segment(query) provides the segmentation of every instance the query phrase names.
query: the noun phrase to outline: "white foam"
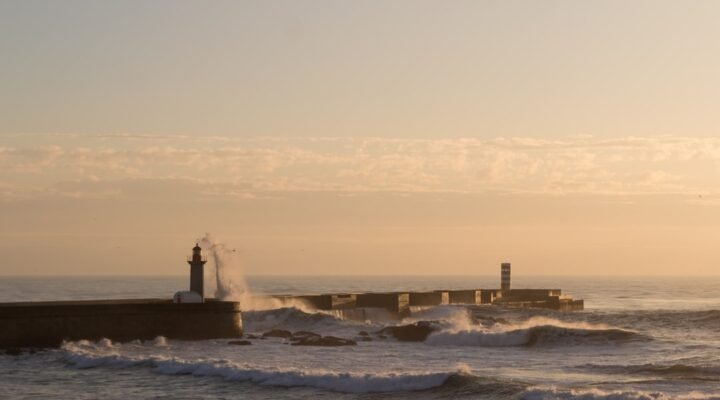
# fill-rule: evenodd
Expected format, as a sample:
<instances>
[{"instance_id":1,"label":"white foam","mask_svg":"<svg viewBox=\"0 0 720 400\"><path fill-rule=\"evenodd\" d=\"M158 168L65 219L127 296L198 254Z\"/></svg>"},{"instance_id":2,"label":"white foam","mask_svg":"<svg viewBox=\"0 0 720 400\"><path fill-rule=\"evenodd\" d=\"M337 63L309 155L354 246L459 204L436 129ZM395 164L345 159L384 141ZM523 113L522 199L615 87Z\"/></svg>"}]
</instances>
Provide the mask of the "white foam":
<instances>
[{"instance_id":1,"label":"white foam","mask_svg":"<svg viewBox=\"0 0 720 400\"><path fill-rule=\"evenodd\" d=\"M434 333L427 338L425 343L431 345L477 346L488 347L495 347L518 346L525 345L529 342L530 330L518 330L506 332L484 332L477 330L465 330L463 331L443 331Z\"/></svg>"},{"instance_id":2,"label":"white foam","mask_svg":"<svg viewBox=\"0 0 720 400\"><path fill-rule=\"evenodd\" d=\"M585 322L572 322L559 320L557 319L539 316L536 316L519 323L512 323L513 329L523 329L541 326L553 326L562 328L586 330L599 330L620 329L604 324L597 324Z\"/></svg>"},{"instance_id":3,"label":"white foam","mask_svg":"<svg viewBox=\"0 0 720 400\"><path fill-rule=\"evenodd\" d=\"M433 333L426 339L425 343L431 345L481 346L488 347L499 347L544 344L558 344L565 345L578 344L605 343L609 341L642 338L642 336L634 332L615 328L609 329L568 327L572 324L561 324L560 326L554 325L540 325L521 328L510 326L508 330L488 329L482 327L460 330L452 328Z\"/></svg>"},{"instance_id":4,"label":"white foam","mask_svg":"<svg viewBox=\"0 0 720 400\"><path fill-rule=\"evenodd\" d=\"M356 334L358 330L365 330L373 328L364 322L342 320L330 313L318 312L309 313L295 308L281 308L281 309L262 311L249 311L243 313L243 325L246 332L260 333L272 329L284 329L292 331L305 330L327 335L352 335Z\"/></svg>"},{"instance_id":5,"label":"white foam","mask_svg":"<svg viewBox=\"0 0 720 400\"><path fill-rule=\"evenodd\" d=\"M534 317L524 321L510 324L496 324L490 327L474 324L468 312L464 312L464 308L444 307L439 307L435 310L431 309L417 317L424 317L429 316L442 317L440 330L431 334L424 343L431 345L445 345L468 346L499 347L529 345L534 339L541 342L558 340L568 344L575 342L586 342L592 339L601 339L605 333L609 339L613 332L619 336L636 334L635 332L614 328L604 324L594 324L583 322L568 322L546 317Z\"/></svg>"},{"instance_id":6,"label":"white foam","mask_svg":"<svg viewBox=\"0 0 720 400\"><path fill-rule=\"evenodd\" d=\"M472 320L470 310L464 306L451 306L439 306L419 308L414 308L411 317L407 318L403 323L409 323L421 321L440 321L447 326L447 329L458 331L463 330L471 330L475 325Z\"/></svg>"}]
</instances>

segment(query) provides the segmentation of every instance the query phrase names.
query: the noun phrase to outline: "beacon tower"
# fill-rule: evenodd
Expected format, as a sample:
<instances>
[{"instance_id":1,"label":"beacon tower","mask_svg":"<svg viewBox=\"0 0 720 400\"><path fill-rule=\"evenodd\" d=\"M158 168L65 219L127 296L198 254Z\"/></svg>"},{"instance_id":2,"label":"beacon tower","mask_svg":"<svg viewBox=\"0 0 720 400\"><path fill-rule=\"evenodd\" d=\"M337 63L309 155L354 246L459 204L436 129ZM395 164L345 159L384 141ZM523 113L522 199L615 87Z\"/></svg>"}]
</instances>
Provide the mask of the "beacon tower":
<instances>
[{"instance_id":1,"label":"beacon tower","mask_svg":"<svg viewBox=\"0 0 720 400\"><path fill-rule=\"evenodd\" d=\"M190 274L190 291L197 293L204 302L204 266L207 261L203 256L201 247L197 243L193 250L192 256L188 260L191 269Z\"/></svg>"},{"instance_id":2,"label":"beacon tower","mask_svg":"<svg viewBox=\"0 0 720 400\"><path fill-rule=\"evenodd\" d=\"M509 291L511 288L511 263L506 262L501 264L501 291Z\"/></svg>"}]
</instances>

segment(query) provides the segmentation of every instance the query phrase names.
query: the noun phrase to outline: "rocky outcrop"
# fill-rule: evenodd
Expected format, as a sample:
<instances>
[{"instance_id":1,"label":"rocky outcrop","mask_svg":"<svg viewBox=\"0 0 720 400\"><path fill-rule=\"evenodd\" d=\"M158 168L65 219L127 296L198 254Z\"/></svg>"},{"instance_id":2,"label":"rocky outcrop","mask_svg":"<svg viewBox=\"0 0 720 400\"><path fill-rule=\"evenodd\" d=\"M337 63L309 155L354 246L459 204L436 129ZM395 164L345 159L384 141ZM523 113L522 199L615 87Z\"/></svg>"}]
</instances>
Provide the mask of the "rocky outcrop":
<instances>
[{"instance_id":1,"label":"rocky outcrop","mask_svg":"<svg viewBox=\"0 0 720 400\"><path fill-rule=\"evenodd\" d=\"M331 336L323 336L317 333L308 331L303 331L291 332L286 330L274 329L264 333L260 339L267 338L278 338L287 339L286 344L290 344L294 346L311 346L332 347L357 345L357 341ZM231 342L228 344L236 344L241 345L238 343Z\"/></svg>"},{"instance_id":2,"label":"rocky outcrop","mask_svg":"<svg viewBox=\"0 0 720 400\"><path fill-rule=\"evenodd\" d=\"M297 331L292 334L291 340L298 339L313 337L321 337L321 335L313 332L305 331Z\"/></svg>"},{"instance_id":3,"label":"rocky outcrop","mask_svg":"<svg viewBox=\"0 0 720 400\"><path fill-rule=\"evenodd\" d=\"M266 332L262 335L263 338L272 337L288 339L292 337L293 336L292 332L285 330L277 329L273 329L273 330Z\"/></svg>"},{"instance_id":4,"label":"rocky outcrop","mask_svg":"<svg viewBox=\"0 0 720 400\"><path fill-rule=\"evenodd\" d=\"M377 333L381 336L389 336L393 337L399 341L414 342L421 342L426 340L431 333L438 329L437 323L429 321L421 321L416 323L407 325L385 327Z\"/></svg>"},{"instance_id":5,"label":"rocky outcrop","mask_svg":"<svg viewBox=\"0 0 720 400\"><path fill-rule=\"evenodd\" d=\"M298 346L314 346L331 347L346 346L357 345L357 342L347 339L340 338L332 336L315 336L309 335L307 336L293 337L291 345Z\"/></svg>"},{"instance_id":6,"label":"rocky outcrop","mask_svg":"<svg viewBox=\"0 0 720 400\"><path fill-rule=\"evenodd\" d=\"M234 341L231 341L227 343L230 345L237 345L241 346L252 345L252 342L251 342L247 340L238 340Z\"/></svg>"}]
</instances>

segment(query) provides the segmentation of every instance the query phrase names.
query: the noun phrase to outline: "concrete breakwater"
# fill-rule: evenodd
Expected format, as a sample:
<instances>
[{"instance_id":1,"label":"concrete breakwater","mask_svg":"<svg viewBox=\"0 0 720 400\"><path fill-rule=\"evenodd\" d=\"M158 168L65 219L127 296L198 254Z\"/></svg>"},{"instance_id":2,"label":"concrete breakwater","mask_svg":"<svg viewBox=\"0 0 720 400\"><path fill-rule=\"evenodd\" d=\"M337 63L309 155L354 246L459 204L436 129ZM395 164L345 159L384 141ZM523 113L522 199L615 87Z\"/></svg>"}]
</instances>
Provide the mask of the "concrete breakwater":
<instances>
[{"instance_id":1,"label":"concrete breakwater","mask_svg":"<svg viewBox=\"0 0 720 400\"><path fill-rule=\"evenodd\" d=\"M193 340L220 338L238 338L243 335L240 303L234 302L216 301L209 299L202 303L175 304L172 300L156 299L140 299L138 300L111 300L52 302L0 303L0 349L6 349L26 347L56 347L66 340L97 340L105 338L115 341L147 340L162 336L172 339Z\"/></svg>"},{"instance_id":2,"label":"concrete breakwater","mask_svg":"<svg viewBox=\"0 0 720 400\"><path fill-rule=\"evenodd\" d=\"M438 290L417 292L357 293L324 294L304 295L276 295L270 296L287 306L292 306L299 302L309 308L319 310L334 311L344 318L366 320L368 309L383 310L397 318L401 318L410 315L410 307L422 307L454 304L463 305L490 305L510 307L550 309L560 311L578 311L584 309L584 300L576 300L569 296L563 295L561 289L511 289L511 263L504 261L501 265L501 289Z\"/></svg>"},{"instance_id":3,"label":"concrete breakwater","mask_svg":"<svg viewBox=\"0 0 720 400\"><path fill-rule=\"evenodd\" d=\"M470 289L466 290L440 290L421 292L358 293L296 295L275 295L271 297L287 305L299 302L311 309L329 311L334 310L345 316L352 318L363 318L363 309L382 309L397 317L403 317L410 314L410 307L423 307L455 304L462 305L489 305L509 307L536 308L548 309L560 311L578 311L584 309L584 300L576 300L569 296L563 295L561 289L512 289L508 290L494 289Z\"/></svg>"}]
</instances>

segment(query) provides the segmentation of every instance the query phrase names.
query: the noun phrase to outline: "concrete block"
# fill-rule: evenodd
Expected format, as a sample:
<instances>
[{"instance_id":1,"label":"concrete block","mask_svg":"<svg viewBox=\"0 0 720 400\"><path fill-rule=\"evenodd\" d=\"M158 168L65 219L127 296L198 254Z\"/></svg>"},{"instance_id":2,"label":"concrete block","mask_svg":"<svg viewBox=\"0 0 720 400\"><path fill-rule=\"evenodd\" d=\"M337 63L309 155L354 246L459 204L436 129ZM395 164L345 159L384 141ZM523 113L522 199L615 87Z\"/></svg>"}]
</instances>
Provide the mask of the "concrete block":
<instances>
[{"instance_id":1,"label":"concrete block","mask_svg":"<svg viewBox=\"0 0 720 400\"><path fill-rule=\"evenodd\" d=\"M451 304L470 304L468 305L481 304L482 302L482 296L480 290L452 290L448 292L448 303Z\"/></svg>"},{"instance_id":2,"label":"concrete block","mask_svg":"<svg viewBox=\"0 0 720 400\"><path fill-rule=\"evenodd\" d=\"M502 295L506 298L510 298L525 301L539 300L554 296L561 296L563 292L559 289L513 289L508 291L503 291Z\"/></svg>"},{"instance_id":3,"label":"concrete block","mask_svg":"<svg viewBox=\"0 0 720 400\"><path fill-rule=\"evenodd\" d=\"M409 305L409 293L366 293L364 294L357 294L356 301L357 307L378 308L383 308L395 313L400 313L407 312Z\"/></svg>"},{"instance_id":4,"label":"concrete block","mask_svg":"<svg viewBox=\"0 0 720 400\"><path fill-rule=\"evenodd\" d=\"M481 304L491 304L495 303L498 299L502 297L502 291L498 289L481 289Z\"/></svg>"},{"instance_id":5,"label":"concrete block","mask_svg":"<svg viewBox=\"0 0 720 400\"><path fill-rule=\"evenodd\" d=\"M409 292L409 306L435 306L449 304L449 295L447 291L435 291L431 292Z\"/></svg>"},{"instance_id":6,"label":"concrete block","mask_svg":"<svg viewBox=\"0 0 720 400\"><path fill-rule=\"evenodd\" d=\"M320 310L331 310L351 308L356 306L356 294L319 294L317 295L281 295L271 296L274 298L286 302L293 300L298 300L312 308Z\"/></svg>"}]
</instances>

